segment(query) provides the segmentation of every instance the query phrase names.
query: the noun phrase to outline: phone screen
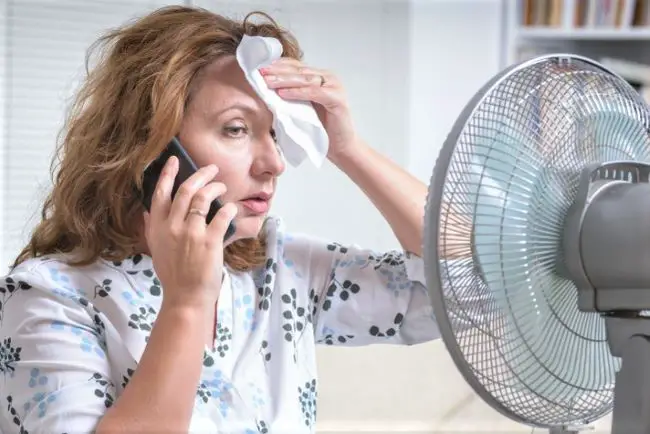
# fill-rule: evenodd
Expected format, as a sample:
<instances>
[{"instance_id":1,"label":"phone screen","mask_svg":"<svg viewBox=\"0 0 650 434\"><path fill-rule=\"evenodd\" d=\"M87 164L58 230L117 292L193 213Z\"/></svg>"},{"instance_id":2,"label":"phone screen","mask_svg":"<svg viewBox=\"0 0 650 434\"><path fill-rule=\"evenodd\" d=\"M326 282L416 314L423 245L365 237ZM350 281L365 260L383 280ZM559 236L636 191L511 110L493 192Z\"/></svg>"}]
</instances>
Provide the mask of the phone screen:
<instances>
[{"instance_id":1,"label":"phone screen","mask_svg":"<svg viewBox=\"0 0 650 434\"><path fill-rule=\"evenodd\" d=\"M148 211L150 211L152 198L159 178L163 168L167 161L171 156L176 156L179 161L179 169L173 187L171 195L173 200L180 185L199 169L198 168L181 144L178 138L174 137L160 155L144 170L143 187L143 204ZM216 198L212 203L206 217L206 223L209 224L216 214L219 209L224 205ZM225 239L229 238L234 234L235 230L234 222L231 222L225 234Z\"/></svg>"}]
</instances>

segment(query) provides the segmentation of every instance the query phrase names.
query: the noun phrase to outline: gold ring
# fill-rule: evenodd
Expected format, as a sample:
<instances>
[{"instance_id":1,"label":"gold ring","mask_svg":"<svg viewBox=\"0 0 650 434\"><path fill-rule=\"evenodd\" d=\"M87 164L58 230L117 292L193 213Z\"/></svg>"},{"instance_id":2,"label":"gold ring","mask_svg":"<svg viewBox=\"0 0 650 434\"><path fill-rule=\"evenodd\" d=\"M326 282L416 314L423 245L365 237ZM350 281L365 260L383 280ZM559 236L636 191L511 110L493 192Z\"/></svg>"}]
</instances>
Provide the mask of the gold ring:
<instances>
[{"instance_id":1,"label":"gold ring","mask_svg":"<svg viewBox=\"0 0 650 434\"><path fill-rule=\"evenodd\" d=\"M187 214L188 216L193 214L198 215L204 218L207 217L207 213L195 208L193 208L189 210Z\"/></svg>"}]
</instances>

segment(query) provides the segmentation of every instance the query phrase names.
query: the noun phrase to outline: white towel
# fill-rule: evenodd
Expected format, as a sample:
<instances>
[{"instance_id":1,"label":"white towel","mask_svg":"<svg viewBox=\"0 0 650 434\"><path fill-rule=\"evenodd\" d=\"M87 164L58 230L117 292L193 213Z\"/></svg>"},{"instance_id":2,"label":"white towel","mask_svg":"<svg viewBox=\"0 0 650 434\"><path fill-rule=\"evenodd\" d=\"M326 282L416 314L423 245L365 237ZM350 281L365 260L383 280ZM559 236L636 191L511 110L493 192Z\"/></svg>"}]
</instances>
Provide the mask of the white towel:
<instances>
[{"instance_id":1,"label":"white towel","mask_svg":"<svg viewBox=\"0 0 650 434\"><path fill-rule=\"evenodd\" d=\"M244 35L236 51L236 58L249 83L273 114L274 118L274 127L278 143L287 162L296 167L307 158L317 167L321 166L327 155L329 142L327 134L311 102L285 100L277 94L275 90L268 87L259 69L268 65L282 56L282 45L277 39L269 37L253 36Z\"/></svg>"}]
</instances>

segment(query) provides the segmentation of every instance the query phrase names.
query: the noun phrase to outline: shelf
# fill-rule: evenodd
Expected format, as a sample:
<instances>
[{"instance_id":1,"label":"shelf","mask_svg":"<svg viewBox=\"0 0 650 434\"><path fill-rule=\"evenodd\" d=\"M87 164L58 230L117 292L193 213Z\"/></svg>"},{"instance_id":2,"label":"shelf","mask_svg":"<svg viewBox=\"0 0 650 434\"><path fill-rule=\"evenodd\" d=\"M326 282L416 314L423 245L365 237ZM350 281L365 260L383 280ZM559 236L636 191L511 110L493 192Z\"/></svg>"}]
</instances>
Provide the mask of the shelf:
<instances>
[{"instance_id":1,"label":"shelf","mask_svg":"<svg viewBox=\"0 0 650 434\"><path fill-rule=\"evenodd\" d=\"M522 39L537 40L609 40L632 41L637 40L641 41L646 40L650 41L650 28L646 27L638 28L570 28L528 27L519 27L516 31L516 37Z\"/></svg>"}]
</instances>

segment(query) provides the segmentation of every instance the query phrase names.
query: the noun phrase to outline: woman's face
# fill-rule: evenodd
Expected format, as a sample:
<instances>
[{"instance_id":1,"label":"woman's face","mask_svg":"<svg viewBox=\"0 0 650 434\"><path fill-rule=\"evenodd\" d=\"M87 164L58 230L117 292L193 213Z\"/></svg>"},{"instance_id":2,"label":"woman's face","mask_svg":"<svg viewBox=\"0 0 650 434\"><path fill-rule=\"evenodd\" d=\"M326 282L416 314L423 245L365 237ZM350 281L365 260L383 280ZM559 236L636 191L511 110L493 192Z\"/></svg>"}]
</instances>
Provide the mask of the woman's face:
<instances>
[{"instance_id":1,"label":"woman's face","mask_svg":"<svg viewBox=\"0 0 650 434\"><path fill-rule=\"evenodd\" d=\"M285 165L276 145L272 128L272 114L247 81L234 56L221 59L206 67L195 83L179 136L180 141L199 167L213 163L220 169L215 179L226 184L227 192L220 198L222 202L232 202L237 205L238 213L235 219L236 233L229 241L257 236L271 205L276 186L277 177L284 171Z\"/></svg>"}]
</instances>

